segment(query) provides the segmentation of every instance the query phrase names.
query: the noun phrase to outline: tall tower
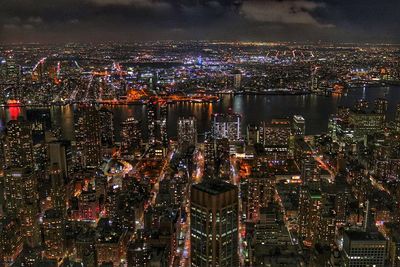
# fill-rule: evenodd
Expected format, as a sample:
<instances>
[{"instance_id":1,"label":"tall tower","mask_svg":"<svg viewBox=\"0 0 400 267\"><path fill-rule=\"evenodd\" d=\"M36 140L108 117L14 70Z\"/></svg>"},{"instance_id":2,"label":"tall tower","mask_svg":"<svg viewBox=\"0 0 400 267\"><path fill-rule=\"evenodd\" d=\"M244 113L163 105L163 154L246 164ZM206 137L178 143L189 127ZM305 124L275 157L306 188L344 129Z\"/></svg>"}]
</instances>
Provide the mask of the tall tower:
<instances>
[{"instance_id":1,"label":"tall tower","mask_svg":"<svg viewBox=\"0 0 400 267\"><path fill-rule=\"evenodd\" d=\"M178 120L178 142L179 148L181 151L185 151L191 146L196 146L197 142L197 131L196 118L192 117L185 118L181 116Z\"/></svg>"},{"instance_id":2,"label":"tall tower","mask_svg":"<svg viewBox=\"0 0 400 267\"><path fill-rule=\"evenodd\" d=\"M38 201L37 178L34 172L33 172L28 168L14 168L12 169L6 169L4 177L4 192L6 212L12 216L16 216L20 223L22 236L24 237L24 240L27 245L33 247L39 244L40 240L40 231L37 218L38 210Z\"/></svg>"},{"instance_id":3,"label":"tall tower","mask_svg":"<svg viewBox=\"0 0 400 267\"><path fill-rule=\"evenodd\" d=\"M238 188L231 184L218 180L209 180L198 184L192 185L191 192L190 226L191 240L191 266L238 266L239 262L238 257Z\"/></svg>"},{"instance_id":4,"label":"tall tower","mask_svg":"<svg viewBox=\"0 0 400 267\"><path fill-rule=\"evenodd\" d=\"M376 113L385 115L386 112L388 108L388 100L383 98L379 98L375 100L374 107Z\"/></svg>"},{"instance_id":5,"label":"tall tower","mask_svg":"<svg viewBox=\"0 0 400 267\"><path fill-rule=\"evenodd\" d=\"M122 124L121 137L121 151L123 154L127 154L132 153L132 150L136 148L140 147L141 139L142 135L141 134L141 122L132 117L128 117Z\"/></svg>"},{"instance_id":6,"label":"tall tower","mask_svg":"<svg viewBox=\"0 0 400 267\"><path fill-rule=\"evenodd\" d=\"M92 106L78 108L80 109L75 113L75 130L76 152L76 162L77 166L84 167L98 167L101 162L101 128L99 112Z\"/></svg>"},{"instance_id":7,"label":"tall tower","mask_svg":"<svg viewBox=\"0 0 400 267\"><path fill-rule=\"evenodd\" d=\"M12 120L7 123L5 140L4 144L4 148L5 162L6 168L14 168L33 167L34 163L33 152L32 129L30 124L21 117L16 120Z\"/></svg>"},{"instance_id":8,"label":"tall tower","mask_svg":"<svg viewBox=\"0 0 400 267\"><path fill-rule=\"evenodd\" d=\"M99 110L100 120L101 138L101 142L102 146L112 146L114 142L114 115L111 111L104 107L103 107Z\"/></svg>"},{"instance_id":9,"label":"tall tower","mask_svg":"<svg viewBox=\"0 0 400 267\"><path fill-rule=\"evenodd\" d=\"M227 138L230 142L241 141L241 116L236 113L216 114L212 114L212 133L214 139L220 139Z\"/></svg>"},{"instance_id":10,"label":"tall tower","mask_svg":"<svg viewBox=\"0 0 400 267\"><path fill-rule=\"evenodd\" d=\"M148 137L149 145L153 146L154 145L155 145L156 138L155 136L156 132L156 128L157 110L157 103L154 101L150 101L147 106L147 121L148 133Z\"/></svg>"},{"instance_id":11,"label":"tall tower","mask_svg":"<svg viewBox=\"0 0 400 267\"><path fill-rule=\"evenodd\" d=\"M165 103L164 103L160 105L160 117L159 121L160 135L161 142L163 146L163 147L167 148L168 146L168 134L167 130L168 122L168 105Z\"/></svg>"},{"instance_id":12,"label":"tall tower","mask_svg":"<svg viewBox=\"0 0 400 267\"><path fill-rule=\"evenodd\" d=\"M400 131L400 103L398 103L396 107L395 122L395 126L397 131Z\"/></svg>"}]
</instances>

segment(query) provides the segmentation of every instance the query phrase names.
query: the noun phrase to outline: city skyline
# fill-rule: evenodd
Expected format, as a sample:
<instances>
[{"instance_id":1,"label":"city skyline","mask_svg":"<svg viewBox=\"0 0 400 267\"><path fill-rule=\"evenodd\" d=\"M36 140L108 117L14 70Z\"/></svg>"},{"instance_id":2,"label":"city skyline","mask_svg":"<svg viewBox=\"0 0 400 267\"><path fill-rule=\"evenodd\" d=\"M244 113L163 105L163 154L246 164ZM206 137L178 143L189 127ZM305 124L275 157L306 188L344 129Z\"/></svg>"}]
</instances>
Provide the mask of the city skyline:
<instances>
[{"instance_id":1,"label":"city skyline","mask_svg":"<svg viewBox=\"0 0 400 267\"><path fill-rule=\"evenodd\" d=\"M399 0L42 0L3 0L0 5L0 267L377 267L400 267L400 39Z\"/></svg>"}]
</instances>

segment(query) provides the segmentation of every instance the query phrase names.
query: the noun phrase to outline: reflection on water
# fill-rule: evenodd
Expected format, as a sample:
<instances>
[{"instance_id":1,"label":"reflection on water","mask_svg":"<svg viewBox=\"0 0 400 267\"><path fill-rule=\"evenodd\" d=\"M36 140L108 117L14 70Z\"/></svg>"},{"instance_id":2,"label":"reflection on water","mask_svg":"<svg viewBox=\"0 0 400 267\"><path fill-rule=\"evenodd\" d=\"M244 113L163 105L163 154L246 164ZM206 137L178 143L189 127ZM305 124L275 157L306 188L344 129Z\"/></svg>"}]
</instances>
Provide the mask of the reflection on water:
<instances>
[{"instance_id":1,"label":"reflection on water","mask_svg":"<svg viewBox=\"0 0 400 267\"><path fill-rule=\"evenodd\" d=\"M169 105L168 116L169 123L168 130L171 137L175 137L177 133L177 119L181 116L195 116L198 121L198 132L202 133L210 130L210 124L211 114L215 112L227 112L230 110L242 114L243 121L242 125L243 133L247 124L252 123L256 123L278 117L290 117L296 114L304 115L306 122L306 130L307 134L315 134L326 131L330 114L335 113L339 105L345 105L349 106L353 105L356 100L363 97L372 103L376 98L383 97L389 99L388 112L388 118L393 120L395 113L396 106L400 99L400 86L395 87L366 88L364 93L363 88L355 89L342 96L338 95L329 97L312 95L286 96L243 96L223 95L221 101L212 104L204 103L181 103ZM139 105L134 105L128 106L123 105L110 107L114 114L114 126L119 139L120 124L127 118L132 116L143 121L143 129L145 129L146 123L146 110L145 106ZM52 118L54 123L61 126L62 131L66 139L73 139L73 106L65 106L63 107L52 107L51 112ZM3 108L1 112L0 128L7 121L20 114L23 115L23 111L19 110L17 115L16 110Z\"/></svg>"}]
</instances>

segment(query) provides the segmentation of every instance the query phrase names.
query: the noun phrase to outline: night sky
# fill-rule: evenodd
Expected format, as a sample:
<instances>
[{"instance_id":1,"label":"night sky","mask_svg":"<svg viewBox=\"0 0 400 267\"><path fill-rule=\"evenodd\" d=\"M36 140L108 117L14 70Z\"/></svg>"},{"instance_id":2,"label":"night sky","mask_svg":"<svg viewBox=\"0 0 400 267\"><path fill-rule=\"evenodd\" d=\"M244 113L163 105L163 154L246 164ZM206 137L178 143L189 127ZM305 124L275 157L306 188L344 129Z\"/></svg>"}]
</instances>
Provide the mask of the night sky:
<instances>
[{"instance_id":1,"label":"night sky","mask_svg":"<svg viewBox=\"0 0 400 267\"><path fill-rule=\"evenodd\" d=\"M400 42L400 0L201 0L0 0L0 42L33 42L104 41L181 40L250 40L273 41L307 41L394 42Z\"/></svg>"}]
</instances>

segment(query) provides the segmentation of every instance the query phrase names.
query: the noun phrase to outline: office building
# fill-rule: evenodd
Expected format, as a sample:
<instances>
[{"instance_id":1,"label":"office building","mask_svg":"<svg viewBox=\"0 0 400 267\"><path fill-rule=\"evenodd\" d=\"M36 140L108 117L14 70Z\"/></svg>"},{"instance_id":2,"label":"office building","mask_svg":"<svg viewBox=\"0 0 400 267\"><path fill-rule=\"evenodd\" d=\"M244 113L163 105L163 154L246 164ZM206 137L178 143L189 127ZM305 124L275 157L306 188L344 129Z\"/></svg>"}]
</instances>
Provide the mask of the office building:
<instances>
[{"instance_id":1,"label":"office building","mask_svg":"<svg viewBox=\"0 0 400 267\"><path fill-rule=\"evenodd\" d=\"M122 124L121 135L121 152L126 155L132 153L134 149L136 149L140 147L142 141L141 126L141 122L132 117L128 117Z\"/></svg>"},{"instance_id":2,"label":"office building","mask_svg":"<svg viewBox=\"0 0 400 267\"><path fill-rule=\"evenodd\" d=\"M81 167L85 167L94 168L99 166L102 160L101 155L101 122L99 114L95 107L89 106L79 108L75 115L75 133L76 149L75 162L77 166Z\"/></svg>"},{"instance_id":3,"label":"office building","mask_svg":"<svg viewBox=\"0 0 400 267\"><path fill-rule=\"evenodd\" d=\"M5 164L7 168L18 168L33 167L34 165L33 147L32 134L32 127L30 123L26 121L21 117L16 120L12 120L7 123L5 139L4 144L4 148Z\"/></svg>"},{"instance_id":4,"label":"office building","mask_svg":"<svg viewBox=\"0 0 400 267\"><path fill-rule=\"evenodd\" d=\"M294 115L293 118L293 128L295 136L304 136L305 134L305 120L303 116L299 115Z\"/></svg>"},{"instance_id":5,"label":"office building","mask_svg":"<svg viewBox=\"0 0 400 267\"><path fill-rule=\"evenodd\" d=\"M114 135L114 115L111 111L104 107L103 107L99 110L100 122L101 138L101 142L102 146L104 146L108 147L113 145L114 143L115 136Z\"/></svg>"},{"instance_id":6,"label":"office building","mask_svg":"<svg viewBox=\"0 0 400 267\"><path fill-rule=\"evenodd\" d=\"M191 255L191 266L238 266L238 188L231 184L218 180L206 180L208 181L193 185L191 189L190 211Z\"/></svg>"},{"instance_id":7,"label":"office building","mask_svg":"<svg viewBox=\"0 0 400 267\"><path fill-rule=\"evenodd\" d=\"M197 143L197 128L196 119L193 117L183 118L185 117L180 117L178 120L178 145L180 150L183 151L187 151L187 149L191 147L195 147Z\"/></svg>"},{"instance_id":8,"label":"office building","mask_svg":"<svg viewBox=\"0 0 400 267\"><path fill-rule=\"evenodd\" d=\"M291 136L291 125L289 119L274 119L270 121L272 122L264 123L263 128L263 139L265 152L274 160L283 160L288 157L290 136Z\"/></svg>"},{"instance_id":9,"label":"office building","mask_svg":"<svg viewBox=\"0 0 400 267\"><path fill-rule=\"evenodd\" d=\"M381 267L386 266L385 261L387 250L387 242L385 238L378 232L347 231L345 231L344 236L343 242L343 246L344 266L349 267L368 266L372 266Z\"/></svg>"},{"instance_id":10,"label":"office building","mask_svg":"<svg viewBox=\"0 0 400 267\"><path fill-rule=\"evenodd\" d=\"M240 141L242 139L241 134L241 116L236 113L228 113L222 114L218 113L216 114L212 114L212 134L214 139L222 139L226 138L230 142Z\"/></svg>"},{"instance_id":11,"label":"office building","mask_svg":"<svg viewBox=\"0 0 400 267\"><path fill-rule=\"evenodd\" d=\"M157 103L152 101L149 101L146 108L147 116L147 121L148 139L149 145L153 146L154 144L155 146L156 136L156 130L157 110Z\"/></svg>"},{"instance_id":12,"label":"office building","mask_svg":"<svg viewBox=\"0 0 400 267\"><path fill-rule=\"evenodd\" d=\"M57 259L63 258L65 250L65 239L64 235L65 227L65 222L63 212L60 210L54 209L50 209L45 212L43 219L43 223L42 223L44 242L44 254L47 259Z\"/></svg>"}]
</instances>

